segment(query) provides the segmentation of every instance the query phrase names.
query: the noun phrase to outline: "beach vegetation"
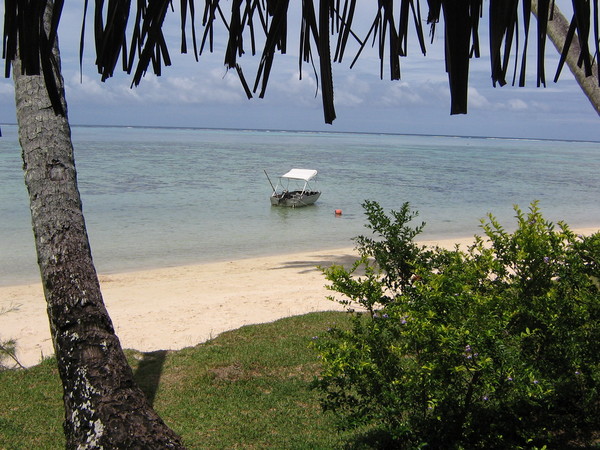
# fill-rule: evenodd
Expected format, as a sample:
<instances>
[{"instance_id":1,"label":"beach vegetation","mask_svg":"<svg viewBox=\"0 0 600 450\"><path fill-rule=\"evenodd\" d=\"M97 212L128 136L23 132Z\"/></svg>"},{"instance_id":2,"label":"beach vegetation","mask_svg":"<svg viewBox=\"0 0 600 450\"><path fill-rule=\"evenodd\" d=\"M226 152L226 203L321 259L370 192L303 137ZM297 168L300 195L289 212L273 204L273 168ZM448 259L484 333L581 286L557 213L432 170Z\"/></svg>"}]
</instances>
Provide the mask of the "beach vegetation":
<instances>
[{"instance_id":1,"label":"beach vegetation","mask_svg":"<svg viewBox=\"0 0 600 450\"><path fill-rule=\"evenodd\" d=\"M153 410L136 384L105 307L92 257L78 189L74 155L61 70L57 34L64 1L47 0L38 2L5 2L4 40L7 76L13 70L18 128L38 261L44 290L58 369L64 392L64 429L68 448L107 447L181 447L180 439ZM163 1L149 6L143 1L130 11L129 2L96 2L96 65L103 81L112 76L121 54L124 71L133 74L133 84L138 85L150 66L158 76L163 64L170 65L170 59L162 26L171 2ZM264 32L264 49L254 85L260 97L264 96L274 55L278 51L285 53L287 37L287 2L255 2L249 3L236 2L227 25L229 39L225 57L226 66L237 71L247 96L252 96L237 58L246 52L243 41L251 41L254 54L255 30ZM340 36L334 60L341 60L349 35L356 2L346 2L341 13L332 2L319 2L318 15L312 2L306 2L302 11L301 56L306 63L316 57L314 68L318 66L325 122L331 123L336 117L333 101L333 80L331 67L330 32L337 30ZM470 54L479 55L477 35L481 5L462 3L450 6L437 1L431 2L428 21L434 24L444 15L452 114L466 113ZM402 8L402 17L394 19L393 2L380 2L374 13L377 22L385 25L372 28L381 44L379 55L389 54L391 79L400 79L400 60L407 37L408 9ZM491 9L492 23L496 25L491 46L493 83L505 84L506 65L498 62L508 60L514 29L518 23L515 2L500 3ZM215 20L224 19L218 1L206 1L203 23L206 27L201 48L197 48L195 27L192 32L195 57L206 46L212 50ZM577 19L572 22L583 44L588 41L591 13L589 5L578 2ZM181 51L187 53L186 20L195 21L193 1L181 1ZM591 75L591 54L585 45L578 57ZM425 53L421 18L414 15L420 45ZM544 2L545 8L539 15L544 30L548 15L548 2ZM539 48L543 49L544 33L539 33ZM135 16L134 24L127 24L130 12ZM542 70L538 75L538 83L545 83ZM241 39L248 31L253 39ZM565 40L566 50L574 39ZM388 26L393 30L386 39ZM395 23L405 24L397 30Z\"/></svg>"},{"instance_id":2,"label":"beach vegetation","mask_svg":"<svg viewBox=\"0 0 600 450\"><path fill-rule=\"evenodd\" d=\"M510 233L491 214L481 224L483 236L476 236L470 246L447 249L417 245L413 240L423 228L409 223L416 215L406 203L401 210L387 215L376 202L363 203L372 235L357 237L356 243L362 259L349 269L337 265L323 270L333 292L332 299L347 305L352 322L351 328L332 327L311 343L319 353L322 369L313 386L320 392L322 408L336 419L341 430L370 425L388 436L398 448L507 448L542 447L559 448L598 445L600 402L600 232L590 236L578 236L562 221L556 225L544 219L536 202L525 212L515 206L516 228Z\"/></svg>"},{"instance_id":3,"label":"beach vegetation","mask_svg":"<svg viewBox=\"0 0 600 450\"><path fill-rule=\"evenodd\" d=\"M0 340L0 371L7 370L13 368L23 368L16 355L16 342L14 339L4 340ZM0 309L0 314L6 314L17 308L14 307L10 307L5 309Z\"/></svg>"},{"instance_id":4,"label":"beach vegetation","mask_svg":"<svg viewBox=\"0 0 600 450\"><path fill-rule=\"evenodd\" d=\"M186 447L191 449L258 448L305 448L324 449L347 448L377 448L377 441L366 441L354 431L337 432L333 418L322 415L317 394L310 386L320 367L310 343L320 330L334 326L344 329L350 325L349 317L344 312L320 312L288 318L265 324L247 326L222 334L207 342L178 351L156 351L144 353L134 350L125 350L137 382L154 408L171 428L180 434ZM62 389L55 358L51 357L34 367L23 370L11 370L0 373L0 448L64 449Z\"/></svg>"},{"instance_id":5,"label":"beach vegetation","mask_svg":"<svg viewBox=\"0 0 600 450\"><path fill-rule=\"evenodd\" d=\"M1 371L17 367L23 368L18 359L16 355L16 342L13 338L12 340L0 341L0 371Z\"/></svg>"}]
</instances>

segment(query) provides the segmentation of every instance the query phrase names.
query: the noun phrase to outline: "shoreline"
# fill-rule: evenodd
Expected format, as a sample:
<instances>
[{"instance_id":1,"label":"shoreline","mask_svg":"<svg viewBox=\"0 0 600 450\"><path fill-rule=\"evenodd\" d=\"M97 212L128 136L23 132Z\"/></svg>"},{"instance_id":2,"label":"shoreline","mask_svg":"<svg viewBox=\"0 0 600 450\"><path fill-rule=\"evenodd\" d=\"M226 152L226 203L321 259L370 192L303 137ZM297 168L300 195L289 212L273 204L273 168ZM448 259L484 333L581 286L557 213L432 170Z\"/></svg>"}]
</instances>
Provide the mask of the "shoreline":
<instances>
[{"instance_id":1,"label":"shoreline","mask_svg":"<svg viewBox=\"0 0 600 450\"><path fill-rule=\"evenodd\" d=\"M96 268L99 275L116 275L137 272L143 272L166 268L174 269L178 267L202 265L249 259L257 259L267 257L282 257L293 254L300 253L323 252L335 252L341 249L354 249L350 241L348 244L322 246L307 250L286 249L278 251L260 252L248 256L222 255L216 258L204 259L186 258L161 264L150 263L142 264L126 264L110 269L102 269L96 260ZM472 242L475 235L481 235L480 231L469 235L450 233L433 233L425 232L416 239L418 243ZM9 278L8 282L5 278L0 277L0 289L38 284L40 279L36 263L34 262L35 272L22 277ZM582 225L580 226L570 226L571 230L577 234L591 234L600 230L600 225ZM509 227L505 231L510 232L515 231ZM34 261L36 256L34 251L31 257Z\"/></svg>"},{"instance_id":2,"label":"shoreline","mask_svg":"<svg viewBox=\"0 0 600 450\"><path fill-rule=\"evenodd\" d=\"M103 297L122 347L146 352L158 350L176 350L199 344L215 337L221 333L247 325L269 322L282 318L311 312L344 309L341 305L326 299L332 292L325 288L327 282L317 266L327 267L333 264L351 265L356 259L358 253L351 247L282 254L210 263L205 263L99 275ZM26 367L38 364L42 358L53 354L45 303L41 283L0 286L0 310L10 310L0 316L0 340L16 340L18 360ZM464 238L418 240L419 244L453 248L455 244L466 245L474 242L471 236ZM598 227L572 229L579 234L590 234L596 232Z\"/></svg>"},{"instance_id":3,"label":"shoreline","mask_svg":"<svg viewBox=\"0 0 600 450\"><path fill-rule=\"evenodd\" d=\"M99 275L103 298L122 346L145 352L159 350L175 350L199 344L215 337L221 333L247 325L269 322L285 317L317 311L342 309L341 305L325 299L331 293L325 288L326 280L316 266L336 264L351 265L357 256L352 248L306 252L263 257ZM46 307L41 283L0 287L0 310L14 309L0 316L0 340L15 339L17 346L17 357L23 366L28 367L39 363L42 358L53 354Z\"/></svg>"}]
</instances>

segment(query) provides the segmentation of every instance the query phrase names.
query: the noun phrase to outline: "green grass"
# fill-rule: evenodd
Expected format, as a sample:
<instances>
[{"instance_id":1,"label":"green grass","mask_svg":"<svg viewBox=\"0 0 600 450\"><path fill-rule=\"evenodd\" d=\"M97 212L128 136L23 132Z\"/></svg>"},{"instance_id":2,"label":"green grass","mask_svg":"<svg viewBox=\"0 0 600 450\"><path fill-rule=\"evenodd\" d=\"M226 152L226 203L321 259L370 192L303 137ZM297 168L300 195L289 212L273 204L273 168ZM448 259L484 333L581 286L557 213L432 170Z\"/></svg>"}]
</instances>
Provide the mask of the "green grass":
<instances>
[{"instance_id":1,"label":"green grass","mask_svg":"<svg viewBox=\"0 0 600 450\"><path fill-rule=\"evenodd\" d=\"M312 337L322 332L334 323L340 324L349 320L345 314L332 312L311 314L283 319L273 323L245 327L222 335L209 342L175 352L162 351L147 353L128 351L128 356L138 382L162 418L179 434L190 449L245 448L371 448L358 434L337 432L332 417L321 412L316 391L310 390L310 383L319 370L316 353L308 347ZM25 370L0 372L0 449L64 449L62 392L54 360L50 359L35 367Z\"/></svg>"}]
</instances>

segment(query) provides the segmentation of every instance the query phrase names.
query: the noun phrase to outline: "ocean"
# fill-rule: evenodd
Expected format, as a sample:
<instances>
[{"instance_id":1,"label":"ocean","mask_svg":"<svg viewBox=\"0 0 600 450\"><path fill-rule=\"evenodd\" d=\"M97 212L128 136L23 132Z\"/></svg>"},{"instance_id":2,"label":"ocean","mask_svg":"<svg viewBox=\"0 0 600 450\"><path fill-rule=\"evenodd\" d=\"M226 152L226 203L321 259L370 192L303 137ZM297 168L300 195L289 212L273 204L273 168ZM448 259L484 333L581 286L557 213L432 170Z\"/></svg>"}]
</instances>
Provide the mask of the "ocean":
<instances>
[{"instance_id":1,"label":"ocean","mask_svg":"<svg viewBox=\"0 0 600 450\"><path fill-rule=\"evenodd\" d=\"M378 201L386 210L398 209L407 201L419 214L417 222L426 222L423 238L472 236L480 233L480 220L492 212L508 230L515 227L513 204L525 210L537 199L546 218L554 222L564 220L572 227L600 226L600 143L541 140L319 132L74 126L72 130L80 190L95 264L100 274L244 258L299 251L353 247L352 237L368 232L361 204L367 199ZM39 281L16 125L3 125L0 147L0 286ZM318 185L323 194L315 206L293 209L270 206L271 187L264 173L265 169L274 183L278 176L295 167L319 170Z\"/></svg>"}]
</instances>

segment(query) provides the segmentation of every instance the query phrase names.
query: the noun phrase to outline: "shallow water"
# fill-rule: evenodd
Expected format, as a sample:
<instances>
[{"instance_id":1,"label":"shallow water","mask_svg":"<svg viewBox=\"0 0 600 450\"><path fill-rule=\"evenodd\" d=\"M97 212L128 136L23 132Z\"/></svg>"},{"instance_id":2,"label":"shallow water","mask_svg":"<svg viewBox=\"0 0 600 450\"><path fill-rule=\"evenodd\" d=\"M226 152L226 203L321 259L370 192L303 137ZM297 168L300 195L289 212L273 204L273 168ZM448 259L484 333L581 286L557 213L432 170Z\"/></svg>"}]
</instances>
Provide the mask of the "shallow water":
<instances>
[{"instance_id":1,"label":"shallow water","mask_svg":"<svg viewBox=\"0 0 600 450\"><path fill-rule=\"evenodd\" d=\"M426 221L425 237L470 236L479 232L479 220L492 211L509 230L514 222L514 203L525 209L537 199L545 216L552 221L565 220L572 226L597 226L600 222L600 143L510 139L238 130L220 130L106 127L73 127L73 134L81 194L96 266L101 273L327 248L352 246L351 238L366 232L361 204L366 198L378 201L387 209L399 209L406 200L419 212L419 220ZM4 125L0 146L0 284L11 284L38 280L34 248L15 126ZM273 178L293 167L318 169L322 196L314 206L295 209L271 207L268 199L271 189L263 170ZM334 209L342 209L343 215L335 216Z\"/></svg>"}]
</instances>

